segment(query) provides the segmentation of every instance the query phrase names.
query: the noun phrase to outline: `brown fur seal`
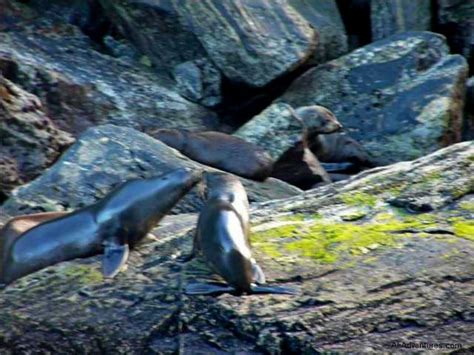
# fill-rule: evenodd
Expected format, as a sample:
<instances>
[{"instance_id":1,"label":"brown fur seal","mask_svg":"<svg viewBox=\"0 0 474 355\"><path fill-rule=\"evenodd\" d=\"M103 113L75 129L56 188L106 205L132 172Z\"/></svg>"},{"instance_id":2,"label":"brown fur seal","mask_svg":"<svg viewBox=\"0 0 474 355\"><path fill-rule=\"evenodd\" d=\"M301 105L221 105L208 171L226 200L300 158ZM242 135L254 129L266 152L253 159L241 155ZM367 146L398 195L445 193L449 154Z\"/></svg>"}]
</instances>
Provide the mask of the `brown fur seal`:
<instances>
[{"instance_id":1,"label":"brown fur seal","mask_svg":"<svg viewBox=\"0 0 474 355\"><path fill-rule=\"evenodd\" d=\"M0 232L0 284L7 284L23 276L62 261L91 256L104 252L103 273L106 277L114 277L127 260L129 249L134 247L197 182L201 180L202 171L191 172L185 169L178 169L167 174L157 177L127 181L95 204L41 223L19 235L14 232L13 226L19 225L18 220L7 224ZM42 218L47 219L48 215L34 217L23 224L33 224Z\"/></svg>"},{"instance_id":2,"label":"brown fur seal","mask_svg":"<svg viewBox=\"0 0 474 355\"><path fill-rule=\"evenodd\" d=\"M240 138L229 135L224 133L212 131L200 132L189 132L184 130L168 129L160 129L148 133L153 137L160 140L169 146L176 149L186 156L200 163L220 169L250 179L262 181L266 179L271 173L273 161L269 154L259 147Z\"/></svg>"},{"instance_id":3,"label":"brown fur seal","mask_svg":"<svg viewBox=\"0 0 474 355\"><path fill-rule=\"evenodd\" d=\"M217 294L225 292L232 292L237 294L248 293L269 293L294 294L295 290L284 287L272 287L258 286L253 283L265 283L265 277L263 272L251 255L249 239L249 206L246 192L240 181L236 177L225 174L207 174L208 198L199 216L192 253L189 259L201 252L209 265L227 282L229 286L210 284L189 284L186 289L186 294Z\"/></svg>"},{"instance_id":4,"label":"brown fur seal","mask_svg":"<svg viewBox=\"0 0 474 355\"><path fill-rule=\"evenodd\" d=\"M302 107L295 110L288 104L288 108L294 118L301 121L303 125L301 144L298 145L298 150L291 148L286 152L275 162L272 174L271 176L287 182L304 189L309 189L317 183L330 183L332 181L329 175L323 167L318 159L309 148L308 137L313 135L330 133L342 129L342 126L334 115L328 110L321 106L313 105L315 106ZM307 127L311 125L311 130Z\"/></svg>"}]
</instances>

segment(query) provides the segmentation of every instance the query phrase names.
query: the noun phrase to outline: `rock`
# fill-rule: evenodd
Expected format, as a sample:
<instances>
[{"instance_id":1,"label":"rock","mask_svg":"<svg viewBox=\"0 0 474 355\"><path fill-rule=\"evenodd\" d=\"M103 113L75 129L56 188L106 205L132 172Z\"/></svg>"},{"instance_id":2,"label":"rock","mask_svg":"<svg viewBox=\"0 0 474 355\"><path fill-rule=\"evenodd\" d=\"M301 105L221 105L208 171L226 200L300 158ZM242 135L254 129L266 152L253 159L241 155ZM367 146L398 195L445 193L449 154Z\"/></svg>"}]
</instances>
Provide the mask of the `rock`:
<instances>
[{"instance_id":1,"label":"rock","mask_svg":"<svg viewBox=\"0 0 474 355\"><path fill-rule=\"evenodd\" d=\"M49 117L62 129L76 135L91 126L103 123L110 123L135 128L143 131L160 127L200 129L213 129L217 124L216 115L210 111L186 100L172 90L173 84L170 79L155 74L145 67L138 69L125 62L97 52L88 38L84 36L73 26L59 23L55 25L33 22L19 31L12 31L0 34L0 69L7 78L40 98Z\"/></svg>"},{"instance_id":2,"label":"rock","mask_svg":"<svg viewBox=\"0 0 474 355\"><path fill-rule=\"evenodd\" d=\"M40 101L35 95L29 94L0 75L0 195L7 196L14 187L25 183L36 177L56 159L66 147L72 144L74 140L70 134L58 129L44 112Z\"/></svg>"},{"instance_id":3,"label":"rock","mask_svg":"<svg viewBox=\"0 0 474 355\"><path fill-rule=\"evenodd\" d=\"M313 52L317 44L317 34L304 19L290 6L285 2L270 2L266 0L247 0L242 2L214 0L200 1L187 0L183 1L137 1L125 0L119 1L101 0L101 4L112 17L112 21L122 28L122 33L129 38L146 54L150 57L155 65L160 68L174 67L181 63L207 56L227 78L236 83L242 83L254 87L262 87L281 76L290 72L306 60ZM265 21L269 16L273 17L271 22Z\"/></svg>"},{"instance_id":4,"label":"rock","mask_svg":"<svg viewBox=\"0 0 474 355\"><path fill-rule=\"evenodd\" d=\"M174 68L174 77L177 84L177 90L180 95L193 102L195 102L207 107L214 107L221 103L222 98L221 95L221 75L218 69L207 59L204 58L179 64Z\"/></svg>"},{"instance_id":5,"label":"rock","mask_svg":"<svg viewBox=\"0 0 474 355\"><path fill-rule=\"evenodd\" d=\"M457 348L470 349L474 346L472 302L474 251L472 238L473 188L473 169L474 143L466 141L412 162L405 162L363 173L346 183L338 183L291 198L259 204L253 208L251 237L254 255L266 274L269 284L298 287L302 294L295 296L260 295L238 297L230 295L189 297L181 291L190 281L218 281L200 258L183 265L175 257L188 253L191 247L196 215L170 216L131 254L127 269L112 280L104 280L100 274L100 257L62 263L21 279L0 292L0 353L26 352L83 353L106 352L134 354L153 353L233 353L304 353L368 351L379 353L404 351L404 343L451 344ZM415 197L425 192L438 203L431 213L407 214L389 203L397 193Z\"/></svg>"},{"instance_id":6,"label":"rock","mask_svg":"<svg viewBox=\"0 0 474 355\"><path fill-rule=\"evenodd\" d=\"M371 4L371 0L336 0L347 33L348 39L349 49L352 50L370 43L371 41L371 15L370 10Z\"/></svg>"},{"instance_id":7,"label":"rock","mask_svg":"<svg viewBox=\"0 0 474 355\"><path fill-rule=\"evenodd\" d=\"M463 140L474 140L474 77L472 77L467 80L466 87L466 94L465 111L463 129Z\"/></svg>"},{"instance_id":8,"label":"rock","mask_svg":"<svg viewBox=\"0 0 474 355\"><path fill-rule=\"evenodd\" d=\"M74 145L70 147L54 165L38 178L30 183L14 191L12 197L6 201L2 207L10 215L15 215L34 212L76 209L93 203L105 195L118 184L128 179L137 178L143 178L161 174L180 167L213 169L192 161L173 149L147 135L129 128L119 127L111 125L105 125L87 130ZM242 179L243 184L248 190L250 201L259 202L271 199L282 198L298 194L300 190L275 179L269 179L262 183ZM199 193L197 191L187 196L173 211L182 213L196 211L202 203Z\"/></svg>"},{"instance_id":9,"label":"rock","mask_svg":"<svg viewBox=\"0 0 474 355\"><path fill-rule=\"evenodd\" d=\"M316 104L325 106L335 114L353 139L359 142L369 153L371 161L381 165L403 160L413 159L460 140L463 101L467 71L466 61L460 55L449 55L443 36L427 32L412 32L392 36L359 49L349 54L308 71L294 82L279 100L295 107Z\"/></svg>"},{"instance_id":10,"label":"rock","mask_svg":"<svg viewBox=\"0 0 474 355\"><path fill-rule=\"evenodd\" d=\"M316 64L323 63L329 60L334 59L348 52L348 44L344 26L335 0L327 0L323 1L315 0L289 0L288 3L297 10L299 14L307 20L312 26L318 30L319 35L318 44L314 53L308 61L308 64Z\"/></svg>"},{"instance_id":11,"label":"rock","mask_svg":"<svg viewBox=\"0 0 474 355\"><path fill-rule=\"evenodd\" d=\"M413 31L426 31L431 29L432 17L432 9L431 0L419 0L415 1L409 0L394 1L388 0L371 0L370 4L371 8L371 14L372 40L376 41L400 32Z\"/></svg>"},{"instance_id":12,"label":"rock","mask_svg":"<svg viewBox=\"0 0 474 355\"><path fill-rule=\"evenodd\" d=\"M461 54L467 58L471 70L474 66L474 3L470 1L456 0L438 0L437 3L438 15L436 31L442 33L447 37L449 45L455 53Z\"/></svg>"}]
</instances>

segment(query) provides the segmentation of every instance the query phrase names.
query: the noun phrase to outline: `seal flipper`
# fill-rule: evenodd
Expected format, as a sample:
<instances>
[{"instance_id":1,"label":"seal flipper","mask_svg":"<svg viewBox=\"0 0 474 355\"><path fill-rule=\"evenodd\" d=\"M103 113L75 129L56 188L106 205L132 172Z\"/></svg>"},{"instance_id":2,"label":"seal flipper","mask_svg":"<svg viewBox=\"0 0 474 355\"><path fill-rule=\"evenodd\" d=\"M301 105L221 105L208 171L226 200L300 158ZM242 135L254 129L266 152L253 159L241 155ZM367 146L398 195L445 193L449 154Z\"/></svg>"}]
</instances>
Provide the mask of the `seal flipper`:
<instances>
[{"instance_id":1,"label":"seal flipper","mask_svg":"<svg viewBox=\"0 0 474 355\"><path fill-rule=\"evenodd\" d=\"M129 248L128 244L119 245L117 244L113 244L109 245L106 245L104 249L103 265L102 272L105 278L112 278L118 274L122 267L127 262L129 254Z\"/></svg>"},{"instance_id":2,"label":"seal flipper","mask_svg":"<svg viewBox=\"0 0 474 355\"><path fill-rule=\"evenodd\" d=\"M234 287L208 283L193 283L188 285L187 285L185 289L185 293L189 295L219 295L225 293L232 293L236 291Z\"/></svg>"},{"instance_id":3,"label":"seal flipper","mask_svg":"<svg viewBox=\"0 0 474 355\"><path fill-rule=\"evenodd\" d=\"M259 284L265 284L266 282L266 278L263 272L263 271L254 259L252 258L251 260L253 277L254 281Z\"/></svg>"},{"instance_id":4,"label":"seal flipper","mask_svg":"<svg viewBox=\"0 0 474 355\"><path fill-rule=\"evenodd\" d=\"M251 293L254 294L280 294L295 295L299 294L299 290L290 287L276 286L259 286L251 284Z\"/></svg>"}]
</instances>

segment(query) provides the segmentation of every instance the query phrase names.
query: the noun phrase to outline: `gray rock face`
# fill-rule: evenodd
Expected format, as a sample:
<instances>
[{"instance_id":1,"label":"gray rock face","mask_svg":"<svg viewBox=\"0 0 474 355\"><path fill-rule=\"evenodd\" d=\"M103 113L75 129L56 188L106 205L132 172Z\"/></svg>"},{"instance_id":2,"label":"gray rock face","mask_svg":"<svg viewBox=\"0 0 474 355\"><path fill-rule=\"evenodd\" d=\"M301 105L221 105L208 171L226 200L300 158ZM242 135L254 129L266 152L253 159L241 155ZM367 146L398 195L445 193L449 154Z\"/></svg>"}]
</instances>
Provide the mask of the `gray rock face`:
<instances>
[{"instance_id":1,"label":"gray rock face","mask_svg":"<svg viewBox=\"0 0 474 355\"><path fill-rule=\"evenodd\" d=\"M400 32L413 31L423 31L431 29L432 15L431 0L401 0L396 1L388 0L371 0L371 16L372 38L373 41L379 40Z\"/></svg>"},{"instance_id":2,"label":"gray rock face","mask_svg":"<svg viewBox=\"0 0 474 355\"><path fill-rule=\"evenodd\" d=\"M272 353L363 352L404 351L403 343L448 343L469 351L473 346L472 300L474 257L472 226L474 199L473 142L465 142L442 150L416 161L400 163L361 174L346 183L338 183L291 198L263 203L253 208L251 238L254 256L266 274L268 284L298 287L301 292L298 296L257 295L238 297L232 295L191 297L183 294L183 288L190 282L220 281L200 258L183 265L175 257L189 253L196 215L169 216L130 256L127 269L112 280L104 280L100 273L100 257L62 263L19 280L0 292L0 353L10 354L26 352L81 353L222 353L244 352L253 354ZM435 209L429 213L407 214L389 203L399 194L416 199L428 194Z\"/></svg>"},{"instance_id":3,"label":"gray rock face","mask_svg":"<svg viewBox=\"0 0 474 355\"><path fill-rule=\"evenodd\" d=\"M470 66L472 69L474 66L474 4L472 1L456 0L438 0L438 26L437 30L442 33L448 38L448 42L455 53L459 53L467 58Z\"/></svg>"},{"instance_id":4,"label":"gray rock face","mask_svg":"<svg viewBox=\"0 0 474 355\"><path fill-rule=\"evenodd\" d=\"M319 35L318 44L314 53L308 61L308 64L315 64L322 63L340 56L348 52L348 47L347 38L342 20L335 0L288 0L288 3L300 13L312 26L318 30Z\"/></svg>"},{"instance_id":5,"label":"gray rock face","mask_svg":"<svg viewBox=\"0 0 474 355\"><path fill-rule=\"evenodd\" d=\"M174 76L176 83L176 87L179 94L193 102L195 102L207 107L214 107L221 103L221 80L222 80L220 72L209 60L203 58L179 64L174 69Z\"/></svg>"},{"instance_id":6,"label":"gray rock face","mask_svg":"<svg viewBox=\"0 0 474 355\"><path fill-rule=\"evenodd\" d=\"M210 170L213 169L192 161L173 149L147 135L129 128L106 125L90 129L49 169L38 178L30 183L14 191L12 197L6 201L3 207L6 213L13 215L41 211L48 211L76 209L93 203L106 194L118 184L128 179L159 175L180 167L198 168ZM250 200L256 202L292 196L302 191L275 179L269 179L262 183L242 179L243 184L247 188ZM189 194L175 209L174 213L195 212L201 204L201 199L198 193Z\"/></svg>"},{"instance_id":7,"label":"gray rock face","mask_svg":"<svg viewBox=\"0 0 474 355\"><path fill-rule=\"evenodd\" d=\"M413 32L393 36L356 50L347 55L312 69L296 80L279 100L290 104L295 107L314 104L322 105L333 111L353 139L360 142L369 153L372 161L377 164L388 164L396 161L413 159L460 140L462 117L461 119L467 67L465 59L458 55L450 55L443 37L429 32Z\"/></svg>"},{"instance_id":8,"label":"gray rock face","mask_svg":"<svg viewBox=\"0 0 474 355\"><path fill-rule=\"evenodd\" d=\"M145 68L137 69L124 62L102 54L93 49L88 38L79 33L73 26L62 24L34 23L29 25L25 24L21 31L2 33L0 41L0 69L6 77L40 98L49 117L62 129L71 133L78 134L90 126L102 123L111 123L135 128L143 131L159 127L202 129L213 129L217 121L215 114L204 108L188 101L172 90L171 80L154 74Z\"/></svg>"},{"instance_id":9,"label":"gray rock face","mask_svg":"<svg viewBox=\"0 0 474 355\"><path fill-rule=\"evenodd\" d=\"M36 96L26 92L0 75L0 194L8 195L13 188L29 181L37 176L54 161L66 147L70 145L75 141L69 133L59 130L44 112L40 101Z\"/></svg>"},{"instance_id":10,"label":"gray rock face","mask_svg":"<svg viewBox=\"0 0 474 355\"><path fill-rule=\"evenodd\" d=\"M256 87L261 87L292 70L307 59L313 52L317 43L316 33L309 25L286 1L248 0L237 2L229 0L181 1L136 1L124 0L118 1L100 0L105 9L128 37L159 67L174 67L179 64L191 60L208 56L226 77L233 81ZM272 21L266 21L270 16Z\"/></svg>"}]
</instances>

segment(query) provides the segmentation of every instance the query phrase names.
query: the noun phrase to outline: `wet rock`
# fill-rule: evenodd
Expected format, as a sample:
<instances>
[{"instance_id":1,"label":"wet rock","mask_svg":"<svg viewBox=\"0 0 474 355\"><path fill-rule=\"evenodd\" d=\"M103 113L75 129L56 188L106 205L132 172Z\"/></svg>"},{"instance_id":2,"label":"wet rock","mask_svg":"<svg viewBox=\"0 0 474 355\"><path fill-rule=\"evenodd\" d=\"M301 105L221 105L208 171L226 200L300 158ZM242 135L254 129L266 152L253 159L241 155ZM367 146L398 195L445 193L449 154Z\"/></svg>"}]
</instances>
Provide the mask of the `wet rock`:
<instances>
[{"instance_id":1,"label":"wet rock","mask_svg":"<svg viewBox=\"0 0 474 355\"><path fill-rule=\"evenodd\" d=\"M443 36L427 32L412 32L397 35L361 48L347 55L312 69L296 80L279 100L290 104L295 107L315 104L322 105L333 111L353 139L361 143L368 152L371 160L376 164L387 164L398 161L413 159L460 140L463 101L467 71L466 61L460 55L449 55Z\"/></svg>"},{"instance_id":2,"label":"wet rock","mask_svg":"<svg viewBox=\"0 0 474 355\"><path fill-rule=\"evenodd\" d=\"M379 40L400 32L413 31L423 31L431 29L432 17L431 19L432 9L431 0L420 0L416 1L408 0L397 1L385 0L371 0L370 4L371 8L371 14L372 41Z\"/></svg>"},{"instance_id":3,"label":"wet rock","mask_svg":"<svg viewBox=\"0 0 474 355\"><path fill-rule=\"evenodd\" d=\"M470 1L456 0L438 0L438 15L436 31L445 35L452 50L456 53L462 54L468 60L471 71L474 66L474 3Z\"/></svg>"},{"instance_id":4,"label":"wet rock","mask_svg":"<svg viewBox=\"0 0 474 355\"><path fill-rule=\"evenodd\" d=\"M296 287L302 292L298 296L257 295L238 297L230 295L189 297L183 294L183 288L190 282L218 281L211 271L199 258L184 265L175 258L190 251L196 215L169 216L130 256L127 269L112 280L103 280L100 271L100 257L58 264L19 280L0 292L0 349L2 353L30 351L64 353L108 352L133 354L177 352L190 353L211 352L284 353L351 352L355 349L377 352L393 351L394 342L460 344L465 349L473 348L472 299L474 249L471 235L467 234L472 225L474 144L466 141L412 162L405 162L364 173L346 183L338 183L291 198L259 204L253 208L251 237L254 256L266 274L268 284ZM437 202L430 213L406 214L388 202L398 192L414 196L426 192ZM457 190L456 198L450 193Z\"/></svg>"},{"instance_id":5,"label":"wet rock","mask_svg":"<svg viewBox=\"0 0 474 355\"><path fill-rule=\"evenodd\" d=\"M0 75L0 195L7 196L14 187L25 183L36 177L54 161L74 140L69 133L59 130L44 112L40 101L35 95L29 94Z\"/></svg>"},{"instance_id":6,"label":"wet rock","mask_svg":"<svg viewBox=\"0 0 474 355\"><path fill-rule=\"evenodd\" d=\"M53 26L48 22L33 22L21 30L1 34L0 47L0 69L7 78L40 98L49 117L62 129L77 135L89 127L103 123L110 123L135 128L143 131L159 127L182 127L198 129L212 128L217 124L215 114L204 108L188 101L172 90L174 85L170 79L155 74L145 67L138 69L123 61L97 52L89 39L80 33L76 27L59 22Z\"/></svg>"},{"instance_id":7,"label":"wet rock","mask_svg":"<svg viewBox=\"0 0 474 355\"><path fill-rule=\"evenodd\" d=\"M327 0L323 1L313 0L289 0L288 3L300 13L312 26L318 30L319 35L318 44L314 53L308 61L308 64L314 64L323 63L347 53L348 49L347 38L342 20L335 0Z\"/></svg>"},{"instance_id":8,"label":"wet rock","mask_svg":"<svg viewBox=\"0 0 474 355\"><path fill-rule=\"evenodd\" d=\"M118 2L109 0L101 0L101 4L126 36L144 53L148 55L157 67L172 69L181 63L208 56L224 75L232 81L255 87L261 87L296 68L310 56L316 47L317 39L316 33L304 19L290 6L285 2L272 2L264 0L255 0L238 3L230 0L220 1L213 0L199 1L138 1L123 0ZM266 21L269 15L274 19L270 22Z\"/></svg>"},{"instance_id":9,"label":"wet rock","mask_svg":"<svg viewBox=\"0 0 474 355\"><path fill-rule=\"evenodd\" d=\"M174 70L174 76L178 93L182 96L193 102L195 102L207 107L214 107L221 103L222 98L221 95L221 75L218 69L207 59L198 59L196 60L183 63L176 66Z\"/></svg>"},{"instance_id":10,"label":"wet rock","mask_svg":"<svg viewBox=\"0 0 474 355\"><path fill-rule=\"evenodd\" d=\"M33 212L76 209L93 203L105 195L118 184L128 179L135 178L143 178L162 174L174 169L181 167L213 169L192 161L173 149L147 135L129 128L119 127L111 125L106 125L89 129L81 137L54 165L38 178L30 183L14 191L12 197L2 206L7 214L14 215ZM300 190L275 179L269 179L262 183L242 179L244 185L248 191L250 200L256 202L291 196L300 192ZM188 196L173 210L180 213L195 211L201 206L200 194L196 191Z\"/></svg>"}]
</instances>

